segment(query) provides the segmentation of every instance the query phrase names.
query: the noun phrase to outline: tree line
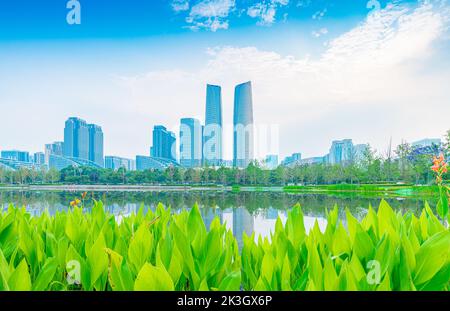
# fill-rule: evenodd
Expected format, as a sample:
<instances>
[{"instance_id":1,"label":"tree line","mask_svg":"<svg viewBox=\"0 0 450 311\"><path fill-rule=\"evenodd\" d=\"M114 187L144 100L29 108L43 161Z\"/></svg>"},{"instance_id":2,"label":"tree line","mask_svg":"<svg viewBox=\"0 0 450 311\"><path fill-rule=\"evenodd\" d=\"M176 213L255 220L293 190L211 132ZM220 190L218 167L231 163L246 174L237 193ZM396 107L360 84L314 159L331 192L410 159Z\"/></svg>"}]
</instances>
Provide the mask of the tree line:
<instances>
[{"instance_id":1,"label":"tree line","mask_svg":"<svg viewBox=\"0 0 450 311\"><path fill-rule=\"evenodd\" d=\"M256 161L252 163L245 169L223 167L217 168L206 167L198 168L192 168L170 167L164 170L128 171L123 168L116 170L85 167L68 167L60 171L54 169L46 170L35 170L23 168L15 171L10 171L0 168L0 184L100 184L117 185L124 184L207 185L239 185L282 186L290 184L337 184L346 183L350 184L373 183L394 183L399 182L419 184L429 184L433 182L433 175L430 169L433 155L443 152L448 159L450 155L450 130L446 136L446 141L443 147L435 146L423 154L406 142L401 144L393 151L389 150L382 154L369 147L360 161L342 164L331 165L327 164L299 165L291 167L279 166L273 170L266 169Z\"/></svg>"}]
</instances>

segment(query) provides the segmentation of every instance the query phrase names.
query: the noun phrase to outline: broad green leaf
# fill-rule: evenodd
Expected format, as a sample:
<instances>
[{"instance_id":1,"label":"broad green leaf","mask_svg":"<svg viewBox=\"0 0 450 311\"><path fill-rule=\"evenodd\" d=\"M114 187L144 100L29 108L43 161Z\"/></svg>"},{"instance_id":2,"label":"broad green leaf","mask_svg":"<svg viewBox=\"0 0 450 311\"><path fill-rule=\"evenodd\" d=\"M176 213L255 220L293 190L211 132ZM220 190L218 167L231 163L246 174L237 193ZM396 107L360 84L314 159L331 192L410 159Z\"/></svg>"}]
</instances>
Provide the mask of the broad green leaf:
<instances>
[{"instance_id":1,"label":"broad green leaf","mask_svg":"<svg viewBox=\"0 0 450 311\"><path fill-rule=\"evenodd\" d=\"M383 280L377 288L377 291L391 291L391 287L389 273L386 273L386 274Z\"/></svg>"},{"instance_id":2,"label":"broad green leaf","mask_svg":"<svg viewBox=\"0 0 450 311\"><path fill-rule=\"evenodd\" d=\"M29 275L28 265L25 259L23 259L10 276L8 283L10 290L15 291L29 291L32 289L31 284L30 273Z\"/></svg>"},{"instance_id":3,"label":"broad green leaf","mask_svg":"<svg viewBox=\"0 0 450 311\"><path fill-rule=\"evenodd\" d=\"M134 290L139 291L173 291L174 289L173 281L167 271L162 267L156 267L148 263L145 263L139 272L134 285Z\"/></svg>"},{"instance_id":4,"label":"broad green leaf","mask_svg":"<svg viewBox=\"0 0 450 311\"><path fill-rule=\"evenodd\" d=\"M222 281L219 286L219 290L222 291L237 291L240 289L241 279L241 273L239 272L233 272L225 277Z\"/></svg>"},{"instance_id":5,"label":"broad green leaf","mask_svg":"<svg viewBox=\"0 0 450 311\"><path fill-rule=\"evenodd\" d=\"M150 232L145 223L142 223L139 227L135 234L132 238L128 250L128 261L136 273L140 270L144 263L148 261L150 257L152 250L153 240Z\"/></svg>"},{"instance_id":6,"label":"broad green leaf","mask_svg":"<svg viewBox=\"0 0 450 311\"><path fill-rule=\"evenodd\" d=\"M53 279L54 275L55 275L58 264L56 258L50 257L52 258L48 258L42 268L33 284L32 289L34 291L42 291L46 290Z\"/></svg>"},{"instance_id":7,"label":"broad green leaf","mask_svg":"<svg viewBox=\"0 0 450 311\"><path fill-rule=\"evenodd\" d=\"M450 251L450 231L447 230L436 234L423 243L416 255L416 266L414 279L414 283L416 286L424 283L429 280L449 261Z\"/></svg>"}]
</instances>

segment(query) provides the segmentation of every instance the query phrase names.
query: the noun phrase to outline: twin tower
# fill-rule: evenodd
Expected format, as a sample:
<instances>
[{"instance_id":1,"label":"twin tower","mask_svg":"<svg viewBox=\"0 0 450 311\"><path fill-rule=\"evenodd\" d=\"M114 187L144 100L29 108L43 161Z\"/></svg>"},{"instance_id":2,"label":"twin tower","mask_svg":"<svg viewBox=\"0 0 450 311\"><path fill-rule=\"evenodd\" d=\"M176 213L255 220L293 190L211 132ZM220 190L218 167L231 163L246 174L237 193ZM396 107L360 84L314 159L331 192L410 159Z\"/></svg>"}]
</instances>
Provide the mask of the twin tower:
<instances>
[{"instance_id":1,"label":"twin tower","mask_svg":"<svg viewBox=\"0 0 450 311\"><path fill-rule=\"evenodd\" d=\"M221 87L214 85L207 85L206 104L205 127L201 126L198 120L189 118L185 118L181 120L180 136L180 165L188 167L196 167L202 164L213 166L219 166L224 164L223 157L223 125L222 102ZM253 115L252 88L251 81L235 86L234 101L233 132L233 166L243 168L247 167L250 162L254 159L254 138Z\"/></svg>"}]
</instances>

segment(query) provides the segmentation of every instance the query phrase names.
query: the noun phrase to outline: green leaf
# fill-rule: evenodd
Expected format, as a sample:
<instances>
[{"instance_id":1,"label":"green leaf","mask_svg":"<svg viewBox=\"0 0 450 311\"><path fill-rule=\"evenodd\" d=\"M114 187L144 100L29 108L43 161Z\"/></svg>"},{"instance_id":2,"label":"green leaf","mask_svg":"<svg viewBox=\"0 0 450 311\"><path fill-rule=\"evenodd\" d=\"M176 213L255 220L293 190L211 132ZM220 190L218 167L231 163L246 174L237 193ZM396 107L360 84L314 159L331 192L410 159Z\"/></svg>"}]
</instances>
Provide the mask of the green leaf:
<instances>
[{"instance_id":1,"label":"green leaf","mask_svg":"<svg viewBox=\"0 0 450 311\"><path fill-rule=\"evenodd\" d=\"M53 257L49 258L48 257L46 261L33 284L33 288L32 286L33 291L43 291L47 289L54 276L55 275L58 264L57 259Z\"/></svg>"},{"instance_id":2,"label":"green leaf","mask_svg":"<svg viewBox=\"0 0 450 311\"><path fill-rule=\"evenodd\" d=\"M360 260L367 259L369 259L372 255L374 250L374 246L370 237L361 227L358 223L356 226L354 242L353 249L356 254Z\"/></svg>"},{"instance_id":3,"label":"green leaf","mask_svg":"<svg viewBox=\"0 0 450 311\"><path fill-rule=\"evenodd\" d=\"M289 261L288 256L285 256L282 268L281 277L281 290L286 291L290 291L292 290L291 285L291 272L290 265Z\"/></svg>"},{"instance_id":4,"label":"green leaf","mask_svg":"<svg viewBox=\"0 0 450 311\"><path fill-rule=\"evenodd\" d=\"M222 281L219 286L219 290L222 291L236 291L240 290L241 278L241 273L239 272L233 272L229 274L222 280Z\"/></svg>"},{"instance_id":5,"label":"green leaf","mask_svg":"<svg viewBox=\"0 0 450 311\"><path fill-rule=\"evenodd\" d=\"M386 273L386 274L383 280L379 286L377 287L377 291L391 291L391 289L389 273Z\"/></svg>"},{"instance_id":6,"label":"green leaf","mask_svg":"<svg viewBox=\"0 0 450 311\"><path fill-rule=\"evenodd\" d=\"M436 234L423 243L416 255L416 267L414 279L414 283L416 286L424 283L429 280L448 262L450 254L450 231L447 230Z\"/></svg>"},{"instance_id":7,"label":"green leaf","mask_svg":"<svg viewBox=\"0 0 450 311\"><path fill-rule=\"evenodd\" d=\"M92 246L87 256L87 263L89 267L91 284L94 285L97 281L106 271L108 267L108 257L105 251L106 245L103 234L100 232L96 241Z\"/></svg>"},{"instance_id":8,"label":"green leaf","mask_svg":"<svg viewBox=\"0 0 450 311\"><path fill-rule=\"evenodd\" d=\"M153 241L151 234L145 223L142 223L139 227L134 236L133 236L128 249L128 260L136 274L141 269L145 262L149 260L151 254Z\"/></svg>"},{"instance_id":9,"label":"green leaf","mask_svg":"<svg viewBox=\"0 0 450 311\"><path fill-rule=\"evenodd\" d=\"M109 261L109 270L108 277L110 286L113 291L128 291L133 290L134 286L134 279L128 266L121 255L110 249L105 250L108 255Z\"/></svg>"},{"instance_id":10,"label":"green leaf","mask_svg":"<svg viewBox=\"0 0 450 311\"><path fill-rule=\"evenodd\" d=\"M439 199L436 207L439 215L443 220L447 218L448 214L449 204L447 195L447 191L441 186L439 186Z\"/></svg>"},{"instance_id":11,"label":"green leaf","mask_svg":"<svg viewBox=\"0 0 450 311\"><path fill-rule=\"evenodd\" d=\"M323 271L324 283L324 290L327 291L334 291L338 289L338 280L339 282L338 276L333 265L332 259L329 257L325 262Z\"/></svg>"},{"instance_id":12,"label":"green leaf","mask_svg":"<svg viewBox=\"0 0 450 311\"><path fill-rule=\"evenodd\" d=\"M23 259L11 275L8 281L8 283L10 290L15 291L30 291L32 287L31 286L31 281L27 263L25 259Z\"/></svg>"},{"instance_id":13,"label":"green leaf","mask_svg":"<svg viewBox=\"0 0 450 311\"><path fill-rule=\"evenodd\" d=\"M162 267L156 267L148 263L145 263L139 272L134 285L134 290L139 291L174 291L174 286L173 282L167 271Z\"/></svg>"},{"instance_id":14,"label":"green leaf","mask_svg":"<svg viewBox=\"0 0 450 311\"><path fill-rule=\"evenodd\" d=\"M276 265L275 261L271 253L266 253L262 261L261 270L261 275L269 284L272 282L272 278L274 274L274 269Z\"/></svg>"}]
</instances>

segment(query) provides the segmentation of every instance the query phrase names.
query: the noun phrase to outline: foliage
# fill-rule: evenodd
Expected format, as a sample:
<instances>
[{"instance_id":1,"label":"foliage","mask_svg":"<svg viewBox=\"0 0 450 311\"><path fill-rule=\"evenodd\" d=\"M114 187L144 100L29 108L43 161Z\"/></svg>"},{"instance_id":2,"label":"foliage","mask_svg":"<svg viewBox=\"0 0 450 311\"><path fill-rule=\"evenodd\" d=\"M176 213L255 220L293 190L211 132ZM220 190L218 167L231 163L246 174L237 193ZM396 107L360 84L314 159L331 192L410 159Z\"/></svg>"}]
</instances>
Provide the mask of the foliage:
<instances>
[{"instance_id":1,"label":"foliage","mask_svg":"<svg viewBox=\"0 0 450 311\"><path fill-rule=\"evenodd\" d=\"M100 169L89 167L68 167L59 172L53 169L48 171L42 170L37 171L23 168L16 171L8 171L0 167L0 184L44 184L48 183L75 184L106 184L110 185L127 184L150 184L157 185L161 184L176 185L240 185L283 186L287 184L302 184L306 185L331 184L353 184L394 183L398 182L420 184L433 184L433 177L429 169L433 155L437 155L440 150L439 146L423 147L413 147L407 143L403 143L395 150L396 158L392 157L390 152L384 157L367 147L361 159L351 161L341 164L306 164L287 167L281 165L272 170L266 169L256 161L244 169L224 167L214 168L210 167L192 168L170 167L164 170L128 171L121 167L116 171L109 169ZM450 157L450 135L442 149L445 157ZM449 178L447 173L443 178Z\"/></svg>"},{"instance_id":2,"label":"foliage","mask_svg":"<svg viewBox=\"0 0 450 311\"><path fill-rule=\"evenodd\" d=\"M98 201L90 213L83 213L82 208L76 205L71 210L51 216L46 213L39 217L32 217L23 210L10 207L7 212L0 213L0 290L51 290L58 289L81 290L182 290L238 290L240 283L240 259L237 243L230 231L216 219L212 223L209 231L205 228L198 207L176 214L171 214L171 210L159 205L155 212L149 211L145 216L142 209L134 215L117 219L111 214L105 213L102 203ZM79 285L75 284L71 285L65 280L70 272L68 263L74 262L80 265Z\"/></svg>"},{"instance_id":3,"label":"foliage","mask_svg":"<svg viewBox=\"0 0 450 311\"><path fill-rule=\"evenodd\" d=\"M235 236L216 218L207 231L197 206L177 214L160 205L153 211L144 212L142 208L137 213L126 217L105 213L102 202L96 202L90 212L85 213L81 201L74 200L71 209L51 215L45 213L33 218L25 210L12 207L0 214L0 290L240 290L361 290L448 290L450 275L450 232L436 217L427 205L419 218L409 213L404 215L394 213L387 203L382 201L377 213L370 207L364 219L360 223L347 210L346 221L347 230L339 219L337 207L327 214L328 225L322 234L317 223L310 232L306 232L301 208L297 206L290 211L285 226L279 218L270 240L260 238L256 244L253 236L245 236L243 249L239 251ZM372 272L370 264L374 259L380 263L380 284L372 284L367 281Z\"/></svg>"},{"instance_id":4,"label":"foliage","mask_svg":"<svg viewBox=\"0 0 450 311\"><path fill-rule=\"evenodd\" d=\"M382 201L377 213L370 207L366 216L360 223L346 210L347 231L339 220L337 207L327 214L327 226L324 232L320 230L317 221L309 234L305 231L302 209L298 205L289 213L285 227L278 218L273 235L269 239L260 239L255 243L255 236L244 237L244 246L242 252L242 279L244 289L269 290L414 290L448 290L450 285L450 231L434 216L427 204L419 219L411 214L402 215L394 212L386 202Z\"/></svg>"}]
</instances>

